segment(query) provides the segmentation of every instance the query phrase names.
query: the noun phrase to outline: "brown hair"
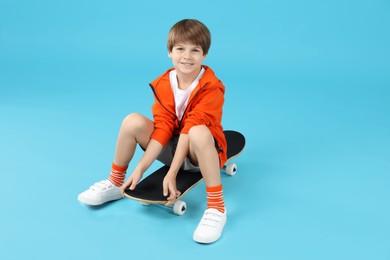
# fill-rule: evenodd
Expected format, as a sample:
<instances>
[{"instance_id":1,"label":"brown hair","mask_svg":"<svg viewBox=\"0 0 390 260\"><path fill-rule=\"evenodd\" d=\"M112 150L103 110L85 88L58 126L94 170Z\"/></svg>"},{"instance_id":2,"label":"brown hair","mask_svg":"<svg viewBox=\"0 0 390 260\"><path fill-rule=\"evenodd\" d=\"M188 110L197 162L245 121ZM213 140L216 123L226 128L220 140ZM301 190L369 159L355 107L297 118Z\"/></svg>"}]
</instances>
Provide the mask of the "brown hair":
<instances>
[{"instance_id":1,"label":"brown hair","mask_svg":"<svg viewBox=\"0 0 390 260\"><path fill-rule=\"evenodd\" d=\"M168 51L171 52L173 48L176 44L185 43L189 43L201 46L201 47L205 56L207 54L211 44L211 36L210 32L206 26L198 20L192 19L185 19L176 23L170 30L168 35L168 39L167 43Z\"/></svg>"}]
</instances>

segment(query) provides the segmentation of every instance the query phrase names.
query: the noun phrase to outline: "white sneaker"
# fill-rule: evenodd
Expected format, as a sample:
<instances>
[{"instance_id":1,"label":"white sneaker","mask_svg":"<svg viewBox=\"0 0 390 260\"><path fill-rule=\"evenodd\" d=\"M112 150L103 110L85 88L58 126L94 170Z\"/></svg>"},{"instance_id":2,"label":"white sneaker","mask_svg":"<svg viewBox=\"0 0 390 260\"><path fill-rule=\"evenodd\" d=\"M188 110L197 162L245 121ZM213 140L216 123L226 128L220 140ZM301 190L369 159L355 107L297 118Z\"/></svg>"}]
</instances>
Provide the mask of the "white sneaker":
<instances>
[{"instance_id":1,"label":"white sneaker","mask_svg":"<svg viewBox=\"0 0 390 260\"><path fill-rule=\"evenodd\" d=\"M194 232L193 237L194 240L199 243L212 243L216 241L220 238L223 229L226 222L227 216L226 211L223 213L215 209L211 208L205 211L203 216L200 222Z\"/></svg>"},{"instance_id":2,"label":"white sneaker","mask_svg":"<svg viewBox=\"0 0 390 260\"><path fill-rule=\"evenodd\" d=\"M105 180L98 182L93 185L87 190L83 192L78 195L78 200L83 203L86 204L94 206L100 205L104 203L109 201L121 199L123 197L121 193L121 189L120 188L116 186L108 180Z\"/></svg>"}]
</instances>

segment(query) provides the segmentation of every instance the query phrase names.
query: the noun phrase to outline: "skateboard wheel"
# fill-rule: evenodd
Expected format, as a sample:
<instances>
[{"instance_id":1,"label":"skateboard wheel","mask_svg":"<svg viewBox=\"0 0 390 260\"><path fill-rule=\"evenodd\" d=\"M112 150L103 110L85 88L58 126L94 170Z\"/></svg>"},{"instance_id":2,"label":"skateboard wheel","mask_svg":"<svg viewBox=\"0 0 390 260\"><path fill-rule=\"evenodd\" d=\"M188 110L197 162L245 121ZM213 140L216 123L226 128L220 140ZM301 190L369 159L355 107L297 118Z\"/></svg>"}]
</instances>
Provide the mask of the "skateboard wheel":
<instances>
[{"instance_id":1,"label":"skateboard wheel","mask_svg":"<svg viewBox=\"0 0 390 260\"><path fill-rule=\"evenodd\" d=\"M178 200L174 203L173 208L173 213L180 216L184 214L186 210L186 203L184 201Z\"/></svg>"},{"instance_id":2,"label":"skateboard wheel","mask_svg":"<svg viewBox=\"0 0 390 260\"><path fill-rule=\"evenodd\" d=\"M139 203L143 206L150 206L150 203L142 202Z\"/></svg>"},{"instance_id":3,"label":"skateboard wheel","mask_svg":"<svg viewBox=\"0 0 390 260\"><path fill-rule=\"evenodd\" d=\"M229 163L229 164L225 166L225 170L226 174L232 176L236 174L237 170L237 165L233 163Z\"/></svg>"}]
</instances>

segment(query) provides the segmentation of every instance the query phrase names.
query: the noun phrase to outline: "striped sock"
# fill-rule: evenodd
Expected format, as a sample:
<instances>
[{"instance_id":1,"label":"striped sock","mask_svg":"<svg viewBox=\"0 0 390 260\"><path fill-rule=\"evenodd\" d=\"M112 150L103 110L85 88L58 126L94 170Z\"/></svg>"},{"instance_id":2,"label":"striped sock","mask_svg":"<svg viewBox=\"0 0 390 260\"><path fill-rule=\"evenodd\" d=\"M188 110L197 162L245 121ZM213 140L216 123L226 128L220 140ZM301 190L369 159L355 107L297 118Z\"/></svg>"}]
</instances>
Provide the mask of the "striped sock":
<instances>
[{"instance_id":1,"label":"striped sock","mask_svg":"<svg viewBox=\"0 0 390 260\"><path fill-rule=\"evenodd\" d=\"M128 166L119 166L113 163L112 164L112 168L108 180L112 182L115 186L119 187L123 185L123 184Z\"/></svg>"},{"instance_id":2,"label":"striped sock","mask_svg":"<svg viewBox=\"0 0 390 260\"><path fill-rule=\"evenodd\" d=\"M223 197L223 193L222 184L219 184L221 185L210 187L206 187L207 197L207 208L213 208L218 210L224 214L225 208Z\"/></svg>"}]
</instances>

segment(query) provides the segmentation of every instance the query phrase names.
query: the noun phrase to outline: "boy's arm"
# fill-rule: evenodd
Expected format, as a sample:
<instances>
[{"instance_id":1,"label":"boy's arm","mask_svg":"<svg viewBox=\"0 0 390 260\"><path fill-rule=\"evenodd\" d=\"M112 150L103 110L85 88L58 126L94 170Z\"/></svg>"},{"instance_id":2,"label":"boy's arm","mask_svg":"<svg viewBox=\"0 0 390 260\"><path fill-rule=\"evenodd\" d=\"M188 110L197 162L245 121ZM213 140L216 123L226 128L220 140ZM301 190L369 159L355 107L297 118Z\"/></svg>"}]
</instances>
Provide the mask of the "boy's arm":
<instances>
[{"instance_id":1,"label":"boy's arm","mask_svg":"<svg viewBox=\"0 0 390 260\"><path fill-rule=\"evenodd\" d=\"M141 172L144 173L156 159L160 153L162 151L163 147L161 143L153 139L150 139L149 143L144 153L135 169L136 170Z\"/></svg>"},{"instance_id":2,"label":"boy's arm","mask_svg":"<svg viewBox=\"0 0 390 260\"><path fill-rule=\"evenodd\" d=\"M155 102L152 107L153 118L154 124L154 130L151 136L151 138L159 142L164 146L166 145L171 138L175 127L177 124L177 117L175 113L171 111L171 112L160 103L159 99L155 95Z\"/></svg>"},{"instance_id":3,"label":"boy's arm","mask_svg":"<svg viewBox=\"0 0 390 260\"><path fill-rule=\"evenodd\" d=\"M156 159L162 150L163 148L162 144L157 141L153 139L150 139L149 143L145 151L138 164L129 178L123 185L121 191L122 189L122 195L126 189L130 187L130 190L134 190L136 186L142 177L144 173Z\"/></svg>"},{"instance_id":4,"label":"boy's arm","mask_svg":"<svg viewBox=\"0 0 390 260\"><path fill-rule=\"evenodd\" d=\"M176 177L177 174L186 157L188 154L189 146L188 135L186 134L181 134L179 137L178 143L176 149L168 174L172 174L171 175Z\"/></svg>"},{"instance_id":5,"label":"boy's arm","mask_svg":"<svg viewBox=\"0 0 390 260\"><path fill-rule=\"evenodd\" d=\"M176 177L179 170L185 159L188 154L189 147L188 136L187 134L180 134L179 138L175 153L170 167L168 172L163 182L163 196L170 196L166 199L171 202L175 200L181 193L177 191L176 182Z\"/></svg>"}]
</instances>

